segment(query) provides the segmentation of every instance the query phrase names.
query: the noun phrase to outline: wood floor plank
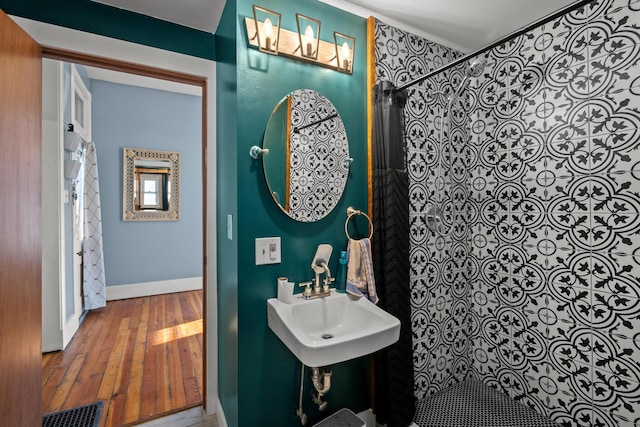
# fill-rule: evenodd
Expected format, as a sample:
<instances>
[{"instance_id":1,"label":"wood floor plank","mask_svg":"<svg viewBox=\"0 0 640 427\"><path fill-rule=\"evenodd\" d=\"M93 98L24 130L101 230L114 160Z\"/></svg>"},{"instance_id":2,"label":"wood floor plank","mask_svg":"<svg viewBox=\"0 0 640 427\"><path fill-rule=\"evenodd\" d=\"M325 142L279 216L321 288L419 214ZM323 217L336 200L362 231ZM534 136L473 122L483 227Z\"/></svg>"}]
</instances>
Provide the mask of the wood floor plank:
<instances>
[{"instance_id":1,"label":"wood floor plank","mask_svg":"<svg viewBox=\"0 0 640 427\"><path fill-rule=\"evenodd\" d=\"M203 384L204 380L203 373L204 369L202 357L202 333L189 337L186 341L188 346L189 352L189 356L193 362L192 366L194 370L194 376L198 384L199 393L202 397L203 389Z\"/></svg>"},{"instance_id":2,"label":"wood floor plank","mask_svg":"<svg viewBox=\"0 0 640 427\"><path fill-rule=\"evenodd\" d=\"M105 319L109 319L104 312L99 318L100 320L96 319L97 316L86 316L82 324L83 328L83 334L78 334L76 333L67 346L66 351L73 353L88 353L88 352L99 338L97 331L108 326L104 324ZM101 310L107 311L107 308Z\"/></svg>"},{"instance_id":3,"label":"wood floor plank","mask_svg":"<svg viewBox=\"0 0 640 427\"><path fill-rule=\"evenodd\" d=\"M196 292L194 293L182 294L180 297L184 299L188 302L193 319L203 319L203 309L202 292Z\"/></svg>"},{"instance_id":4,"label":"wood floor plank","mask_svg":"<svg viewBox=\"0 0 640 427\"><path fill-rule=\"evenodd\" d=\"M70 391L85 360L86 355L82 354L78 354L73 360L63 379L63 380L57 388L49 405L51 412L59 411L62 407Z\"/></svg>"},{"instance_id":5,"label":"wood floor plank","mask_svg":"<svg viewBox=\"0 0 640 427\"><path fill-rule=\"evenodd\" d=\"M58 358L57 357L57 352L51 352L43 354L42 367L42 381L41 381L43 389L55 371L55 367L57 363Z\"/></svg>"},{"instance_id":6,"label":"wood floor plank","mask_svg":"<svg viewBox=\"0 0 640 427\"><path fill-rule=\"evenodd\" d=\"M127 392L132 365L131 361L133 357L137 327L128 329L127 340L116 375L114 392L111 401L111 407L112 411L111 422L111 426L120 426L124 425L124 415L127 397ZM135 313L129 313L131 314L135 316Z\"/></svg>"},{"instance_id":7,"label":"wood floor plank","mask_svg":"<svg viewBox=\"0 0 640 427\"><path fill-rule=\"evenodd\" d=\"M95 340L87 341L87 347L80 350L92 355L88 361L89 363L88 374L92 376L95 375L103 375L105 371L113 345L115 336L120 319L113 315L106 315L95 321L100 325L94 332ZM84 331L81 333L84 335Z\"/></svg>"},{"instance_id":8,"label":"wood floor plank","mask_svg":"<svg viewBox=\"0 0 640 427\"><path fill-rule=\"evenodd\" d=\"M114 424L112 422L113 413L112 402L111 400L107 400L109 401L105 401L105 403L103 407L103 412L102 419L105 420L101 422L101 427L114 427Z\"/></svg>"},{"instance_id":9,"label":"wood floor plank","mask_svg":"<svg viewBox=\"0 0 640 427\"><path fill-rule=\"evenodd\" d=\"M55 364L51 367L53 371L49 373L47 382L43 388L43 396L42 400L43 414L53 412L50 405L59 385L62 383L67 372L68 366L62 363L62 358L57 356Z\"/></svg>"},{"instance_id":10,"label":"wood floor plank","mask_svg":"<svg viewBox=\"0 0 640 427\"><path fill-rule=\"evenodd\" d=\"M106 315L106 309L100 309L104 311L97 311L94 316L85 319L86 325L83 322L83 333L76 334L64 353L70 353L85 354L87 357L61 409L68 409L93 403L98 400L97 396L101 384L107 361L108 353L101 357L94 357L91 351L92 349L104 335L104 330L110 327L111 321Z\"/></svg>"},{"instance_id":11,"label":"wood floor plank","mask_svg":"<svg viewBox=\"0 0 640 427\"><path fill-rule=\"evenodd\" d=\"M130 318L123 318L120 323L113 349L110 354L109 360L105 371L104 378L101 384L98 394L98 399L104 400L111 399L116 385L116 378L118 374L120 364L129 333L128 329L129 327Z\"/></svg>"},{"instance_id":12,"label":"wood floor plank","mask_svg":"<svg viewBox=\"0 0 640 427\"><path fill-rule=\"evenodd\" d=\"M190 358L194 361L193 366L197 383L199 396L203 395L203 389L204 367L203 363L198 363L197 361L202 360L203 350L203 346L202 342L203 336L202 330L204 326L200 323L199 333L189 338L187 341L189 349ZM202 292L195 293L185 293L180 295L183 307L186 305L192 314L192 320L202 320L202 309L198 307L198 304L202 304Z\"/></svg>"},{"instance_id":13,"label":"wood floor plank","mask_svg":"<svg viewBox=\"0 0 640 427\"><path fill-rule=\"evenodd\" d=\"M86 376L86 366L83 366L65 402L65 403L61 409L69 409L74 407L87 405L98 401L97 395L102 381L102 375L96 375Z\"/></svg>"},{"instance_id":14,"label":"wood floor plank","mask_svg":"<svg viewBox=\"0 0 640 427\"><path fill-rule=\"evenodd\" d=\"M146 340L146 350L144 360L142 394L142 401L139 414L142 419L149 418L158 414L156 403L157 386L155 377L156 371L156 352L151 339L155 330L157 330L159 319L159 309L156 297L150 303L150 311L148 328Z\"/></svg>"},{"instance_id":15,"label":"wood floor plank","mask_svg":"<svg viewBox=\"0 0 640 427\"><path fill-rule=\"evenodd\" d=\"M182 368L183 382L187 401L192 401L202 399L202 392L199 379L202 378L202 364L198 363L198 359L194 359L192 353L192 347L196 348L196 355L201 353L197 340L202 334L202 323L198 319L197 315L189 302L189 295L181 294L176 302L180 306L175 308L178 322L191 325L192 331L185 337L178 342L180 354L180 364ZM192 334L195 330L199 333Z\"/></svg>"},{"instance_id":16,"label":"wood floor plank","mask_svg":"<svg viewBox=\"0 0 640 427\"><path fill-rule=\"evenodd\" d=\"M201 366L198 362L193 360L190 353L190 347L189 342L195 340L195 337L191 336L179 341L181 362L183 373L183 382L185 390L186 400L190 402L202 400L202 391L200 385L200 376L202 371Z\"/></svg>"},{"instance_id":17,"label":"wood floor plank","mask_svg":"<svg viewBox=\"0 0 640 427\"><path fill-rule=\"evenodd\" d=\"M181 327L184 323L180 305L179 298L173 298L167 302L171 305L167 311L167 326L171 332L165 345L169 347L167 352L169 359L169 376L170 374L169 387L172 407L182 407L186 405L186 399L182 372L179 346L179 342L181 338Z\"/></svg>"},{"instance_id":18,"label":"wood floor plank","mask_svg":"<svg viewBox=\"0 0 640 427\"><path fill-rule=\"evenodd\" d=\"M148 324L149 318L149 299L146 297L142 303L142 311L138 327L132 361L131 362L131 375L127 390L127 400L125 408L124 423L131 423L139 419L139 415L142 398L141 399L142 389L142 384L144 368L144 360L146 349Z\"/></svg>"},{"instance_id":19,"label":"wood floor plank","mask_svg":"<svg viewBox=\"0 0 640 427\"><path fill-rule=\"evenodd\" d=\"M202 303L201 291L186 292L108 302L107 307L89 312L78 332L64 351L43 354L42 365L43 414L105 400L101 427L132 425L166 414L202 404L202 310L197 305Z\"/></svg>"},{"instance_id":20,"label":"wood floor plank","mask_svg":"<svg viewBox=\"0 0 640 427\"><path fill-rule=\"evenodd\" d=\"M171 401L169 391L169 362L167 353L168 348L158 342L155 346L156 354L157 378L156 405L158 412L167 412L171 406ZM159 308L160 312L159 316L161 329L160 327L156 332L163 330L167 326L166 318L165 299L164 294L159 302Z\"/></svg>"}]
</instances>

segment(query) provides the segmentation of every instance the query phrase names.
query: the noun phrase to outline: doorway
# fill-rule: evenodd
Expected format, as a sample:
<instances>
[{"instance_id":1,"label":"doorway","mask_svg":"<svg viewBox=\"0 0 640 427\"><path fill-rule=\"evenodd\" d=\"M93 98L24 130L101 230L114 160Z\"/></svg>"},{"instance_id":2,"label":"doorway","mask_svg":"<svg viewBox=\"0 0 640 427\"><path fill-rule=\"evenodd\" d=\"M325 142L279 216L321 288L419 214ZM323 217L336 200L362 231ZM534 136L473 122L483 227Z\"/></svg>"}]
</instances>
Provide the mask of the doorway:
<instances>
[{"instance_id":1,"label":"doorway","mask_svg":"<svg viewBox=\"0 0 640 427\"><path fill-rule=\"evenodd\" d=\"M206 141L206 79L189 75L146 67L142 67L138 65L104 59L62 51L44 48L44 57L60 60L67 60L71 59L76 63L84 64L88 69L96 65L120 72L126 72L130 75L158 78L164 82L176 82L183 85L188 85L197 89L201 94L201 119L200 134L201 146L199 150L199 160L202 171L201 178L202 189L201 194L201 219L200 240L193 245L202 245L202 255L200 261L202 268L201 278L202 288L197 297L173 295L177 298L173 301L168 297L142 297L128 302L124 301L109 303L119 307L128 307L122 311L121 319L128 318L128 322L132 320L131 309L137 303L141 305L143 313L151 307L155 307L156 312L166 304L176 307L191 307L195 312L199 311L200 318L194 318L184 319L185 316L181 310L171 310L174 315L178 314L183 319L173 319L177 323L173 327L169 325L162 328L168 335L175 334L188 336L198 333L203 334L206 327L206 297L207 293L206 284L206 265L204 261L206 257L206 215L207 199L206 180L207 172L205 167ZM146 418L150 416L155 417L194 405L192 400L185 406L185 401L178 398L177 402L169 402L166 406L158 405L158 410L154 409L139 413ZM201 344L200 366L194 369L201 376L199 381L201 390L199 404L204 404L206 400L206 387L202 384L206 383L206 372L202 356L207 342L202 339ZM121 340L114 351L120 351L123 357L128 344L131 344L131 348L135 348L135 343ZM109 369L112 358L110 358L102 365L107 370L104 375L112 375L114 371ZM79 358L75 366L69 367L77 370L78 375L82 366ZM122 331L117 327L114 332L103 332L107 334L111 333L117 335ZM167 378L172 379L181 376L169 374ZM126 390L120 390L116 393L126 393ZM103 329L92 326L97 331ZM181 364L175 364L179 370ZM121 425L117 422L109 425ZM128 413L133 413L130 408ZM64 300L64 294L60 297ZM194 304L200 306L194 308ZM82 329L79 335L83 335ZM170 384L164 384L165 388ZM92 341L87 338L87 342ZM134 420L139 421L144 418ZM85 380L89 377L84 376Z\"/></svg>"}]
</instances>

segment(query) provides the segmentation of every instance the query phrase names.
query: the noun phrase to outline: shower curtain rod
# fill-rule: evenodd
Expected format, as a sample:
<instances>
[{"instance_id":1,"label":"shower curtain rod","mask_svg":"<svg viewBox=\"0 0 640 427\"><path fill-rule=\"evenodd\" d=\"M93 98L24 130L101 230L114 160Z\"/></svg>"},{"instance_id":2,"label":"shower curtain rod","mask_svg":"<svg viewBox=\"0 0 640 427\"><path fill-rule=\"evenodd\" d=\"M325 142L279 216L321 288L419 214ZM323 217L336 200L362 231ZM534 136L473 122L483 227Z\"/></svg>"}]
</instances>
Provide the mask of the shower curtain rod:
<instances>
[{"instance_id":1,"label":"shower curtain rod","mask_svg":"<svg viewBox=\"0 0 640 427\"><path fill-rule=\"evenodd\" d=\"M537 27L553 20L585 5L592 2L594 0L579 0L554 12L515 31L482 48L446 64L437 69L426 74L406 84L395 89L395 91L400 91L420 83L436 75L494 48L531 30Z\"/></svg>"}]
</instances>

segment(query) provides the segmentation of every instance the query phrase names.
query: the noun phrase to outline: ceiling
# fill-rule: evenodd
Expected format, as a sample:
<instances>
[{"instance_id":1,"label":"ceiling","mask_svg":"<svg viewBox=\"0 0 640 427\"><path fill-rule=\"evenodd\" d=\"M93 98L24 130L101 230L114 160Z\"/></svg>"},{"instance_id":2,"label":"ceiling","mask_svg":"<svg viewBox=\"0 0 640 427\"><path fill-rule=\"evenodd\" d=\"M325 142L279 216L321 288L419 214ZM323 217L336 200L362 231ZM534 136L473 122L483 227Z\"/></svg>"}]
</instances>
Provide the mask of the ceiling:
<instances>
[{"instance_id":1,"label":"ceiling","mask_svg":"<svg viewBox=\"0 0 640 427\"><path fill-rule=\"evenodd\" d=\"M373 16L386 23L465 52L470 52L484 47L516 30L542 18L576 0L320 0L327 3L361 16Z\"/></svg>"},{"instance_id":2,"label":"ceiling","mask_svg":"<svg viewBox=\"0 0 640 427\"><path fill-rule=\"evenodd\" d=\"M492 42L571 3L576 0L319 0L336 7L363 17L373 16L388 24L468 53L488 45ZM226 0L93 0L98 2L209 32L215 33ZM295 8L295 0L291 5Z\"/></svg>"}]
</instances>

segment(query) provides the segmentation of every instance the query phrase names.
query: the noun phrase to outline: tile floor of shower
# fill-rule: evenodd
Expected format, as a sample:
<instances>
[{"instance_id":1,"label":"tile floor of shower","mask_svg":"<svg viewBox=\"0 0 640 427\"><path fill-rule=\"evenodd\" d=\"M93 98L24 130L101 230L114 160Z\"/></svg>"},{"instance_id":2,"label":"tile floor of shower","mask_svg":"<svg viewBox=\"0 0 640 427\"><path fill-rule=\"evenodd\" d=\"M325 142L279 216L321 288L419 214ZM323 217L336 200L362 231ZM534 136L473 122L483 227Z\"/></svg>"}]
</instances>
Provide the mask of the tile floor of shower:
<instances>
[{"instance_id":1,"label":"tile floor of shower","mask_svg":"<svg viewBox=\"0 0 640 427\"><path fill-rule=\"evenodd\" d=\"M469 378L459 383L449 387L417 403L414 423L420 427L559 427L556 423L514 400L505 394L500 392L476 379Z\"/></svg>"}]
</instances>

